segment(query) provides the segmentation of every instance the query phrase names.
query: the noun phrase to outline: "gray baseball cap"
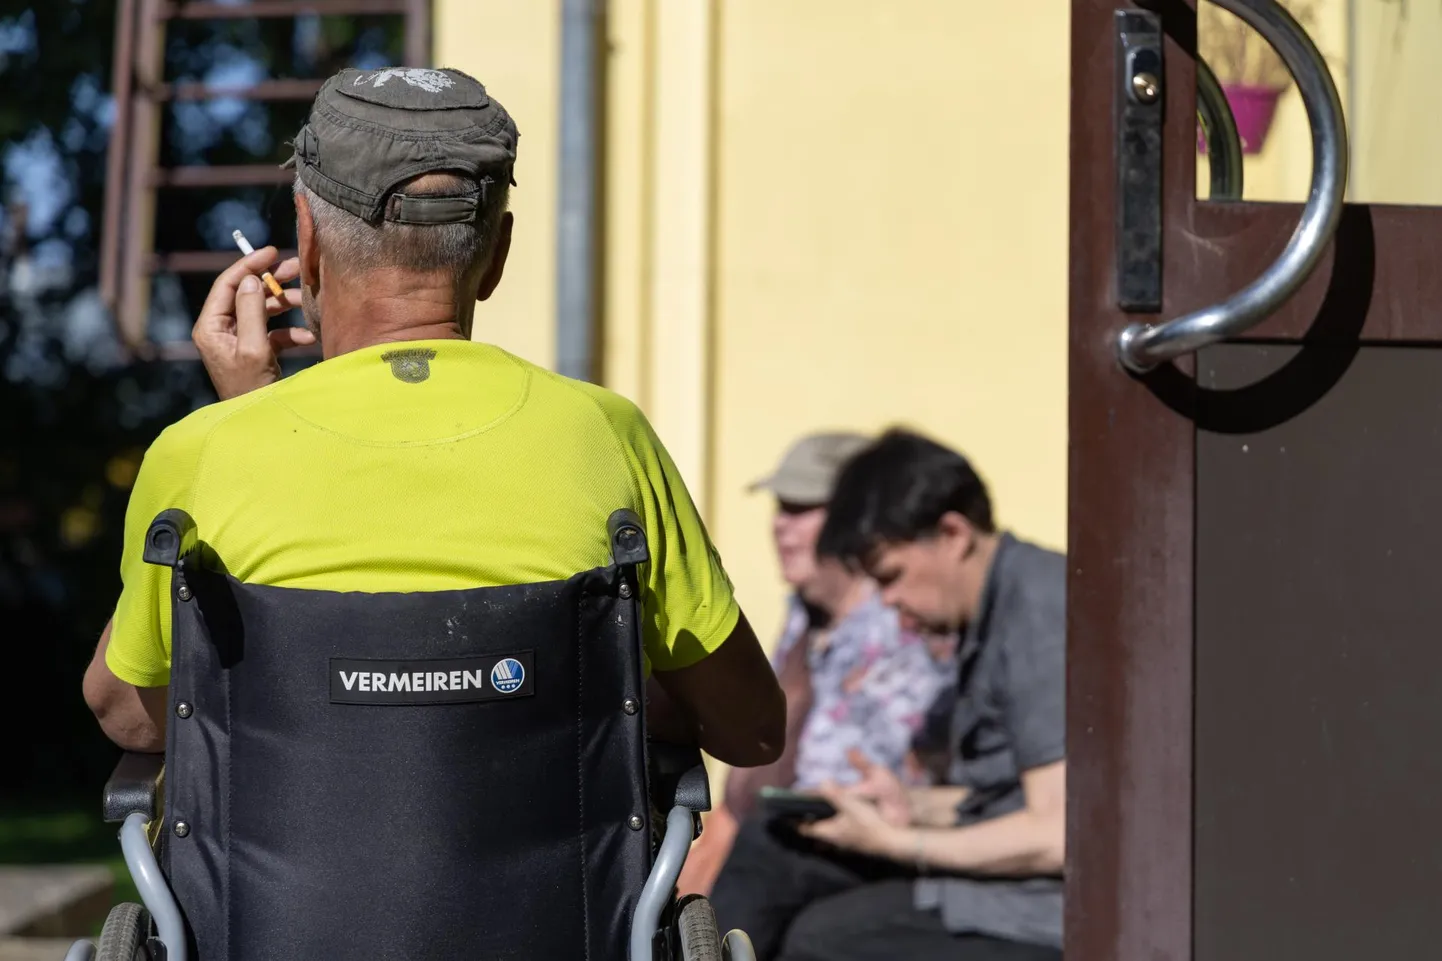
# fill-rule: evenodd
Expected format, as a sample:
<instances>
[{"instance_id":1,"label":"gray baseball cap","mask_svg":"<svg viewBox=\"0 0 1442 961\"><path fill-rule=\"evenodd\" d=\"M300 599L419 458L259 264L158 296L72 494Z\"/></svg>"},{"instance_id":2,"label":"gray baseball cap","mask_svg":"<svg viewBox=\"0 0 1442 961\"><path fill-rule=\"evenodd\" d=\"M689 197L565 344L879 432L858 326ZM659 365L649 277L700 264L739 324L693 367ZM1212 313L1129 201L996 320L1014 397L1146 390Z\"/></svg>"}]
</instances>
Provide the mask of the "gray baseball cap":
<instances>
[{"instance_id":1,"label":"gray baseball cap","mask_svg":"<svg viewBox=\"0 0 1442 961\"><path fill-rule=\"evenodd\" d=\"M829 502L841 469L850 458L870 443L871 439L861 434L845 432L827 432L804 436L789 448L772 474L753 483L748 489L752 491L766 490L771 492L781 501L802 505L823 505Z\"/></svg>"},{"instance_id":2,"label":"gray baseball cap","mask_svg":"<svg viewBox=\"0 0 1442 961\"><path fill-rule=\"evenodd\" d=\"M487 186L504 177L512 184L519 133L513 120L476 79L456 69L392 68L362 71L348 67L326 81L316 97L307 122L293 141L294 155L284 166L294 166L303 184L324 200L373 224L383 220L409 224L463 223L476 219ZM408 197L395 191L402 182L420 175L442 171L457 173L472 182L454 195Z\"/></svg>"}]
</instances>

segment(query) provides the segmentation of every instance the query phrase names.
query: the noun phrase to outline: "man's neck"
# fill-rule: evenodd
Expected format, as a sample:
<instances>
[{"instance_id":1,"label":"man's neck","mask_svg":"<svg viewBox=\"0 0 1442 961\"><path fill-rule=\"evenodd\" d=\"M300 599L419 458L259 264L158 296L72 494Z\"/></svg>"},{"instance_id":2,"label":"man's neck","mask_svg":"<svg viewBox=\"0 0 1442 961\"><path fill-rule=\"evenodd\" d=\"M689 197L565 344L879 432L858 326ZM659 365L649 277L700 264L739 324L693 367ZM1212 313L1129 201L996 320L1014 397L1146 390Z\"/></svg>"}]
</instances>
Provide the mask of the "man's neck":
<instances>
[{"instance_id":1,"label":"man's neck","mask_svg":"<svg viewBox=\"0 0 1442 961\"><path fill-rule=\"evenodd\" d=\"M979 615L984 594L1001 541L1001 535L996 533L978 535L971 553L964 560L965 570L960 589L965 606L966 615L965 619L968 624Z\"/></svg>"},{"instance_id":2,"label":"man's neck","mask_svg":"<svg viewBox=\"0 0 1442 961\"><path fill-rule=\"evenodd\" d=\"M430 276L400 271L379 270L326 290L322 306L322 340L324 357L329 358L379 344L421 340L468 340L475 304L475 300L458 297L455 284Z\"/></svg>"}]
</instances>

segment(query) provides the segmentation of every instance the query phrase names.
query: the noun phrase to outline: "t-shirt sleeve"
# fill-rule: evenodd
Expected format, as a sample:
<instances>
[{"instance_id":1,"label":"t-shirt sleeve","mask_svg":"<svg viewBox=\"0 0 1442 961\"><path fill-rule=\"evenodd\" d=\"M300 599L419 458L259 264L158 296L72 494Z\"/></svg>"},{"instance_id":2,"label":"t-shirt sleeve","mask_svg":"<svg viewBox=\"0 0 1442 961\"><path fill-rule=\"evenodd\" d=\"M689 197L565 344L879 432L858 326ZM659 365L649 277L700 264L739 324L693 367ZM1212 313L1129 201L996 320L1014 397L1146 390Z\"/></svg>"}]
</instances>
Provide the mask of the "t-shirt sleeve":
<instances>
[{"instance_id":1,"label":"t-shirt sleeve","mask_svg":"<svg viewBox=\"0 0 1442 961\"><path fill-rule=\"evenodd\" d=\"M1058 563L1056 572L1047 569L1030 590L1015 600L1017 607L1005 621L1010 625L1005 642L1006 668L1006 718L1019 770L1027 771L1065 758L1065 569Z\"/></svg>"},{"instance_id":2,"label":"t-shirt sleeve","mask_svg":"<svg viewBox=\"0 0 1442 961\"><path fill-rule=\"evenodd\" d=\"M115 677L139 687L157 687L169 684L171 657L171 571L143 561L143 545L150 524L161 511L171 508L193 511L191 489L204 438L193 423L182 422L164 431L145 453L127 508L121 564L122 589L113 620L105 661Z\"/></svg>"},{"instance_id":3,"label":"t-shirt sleeve","mask_svg":"<svg viewBox=\"0 0 1442 961\"><path fill-rule=\"evenodd\" d=\"M644 648L652 669L664 671L680 669L699 662L722 645L736 627L740 614L732 583L675 463L641 412L630 405L611 416L627 449L637 487L638 510L644 522L651 559L645 570L642 601Z\"/></svg>"}]
</instances>

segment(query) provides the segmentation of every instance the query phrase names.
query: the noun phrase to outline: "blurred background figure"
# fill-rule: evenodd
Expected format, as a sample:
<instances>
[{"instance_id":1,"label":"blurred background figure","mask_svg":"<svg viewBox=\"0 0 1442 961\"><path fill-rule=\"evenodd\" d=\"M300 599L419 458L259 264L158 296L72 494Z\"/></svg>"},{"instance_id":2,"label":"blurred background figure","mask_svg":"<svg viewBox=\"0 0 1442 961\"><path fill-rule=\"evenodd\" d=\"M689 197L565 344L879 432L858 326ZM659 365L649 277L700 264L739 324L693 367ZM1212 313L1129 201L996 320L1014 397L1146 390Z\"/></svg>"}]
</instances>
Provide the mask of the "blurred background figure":
<instances>
[{"instance_id":1,"label":"blurred background figure","mask_svg":"<svg viewBox=\"0 0 1442 961\"><path fill-rule=\"evenodd\" d=\"M750 485L753 492L769 491L776 499L772 530L782 578L791 591L784 627L772 658L788 700L787 746L780 761L767 767L732 770L727 780L724 801L712 812L679 881L683 893L707 893L728 859L740 859L742 872L766 871L769 845L748 843L747 834L768 830L756 810L756 793L766 784L807 790L828 781L851 784L860 777L856 762L880 765L910 783L925 783L929 778L913 750L923 733L928 711L953 679L949 645L901 628L896 614L882 605L874 582L861 571L834 558L817 556L816 548L835 481L846 461L870 441L856 433L828 432L804 436L788 449L772 474Z\"/></svg>"}]
</instances>

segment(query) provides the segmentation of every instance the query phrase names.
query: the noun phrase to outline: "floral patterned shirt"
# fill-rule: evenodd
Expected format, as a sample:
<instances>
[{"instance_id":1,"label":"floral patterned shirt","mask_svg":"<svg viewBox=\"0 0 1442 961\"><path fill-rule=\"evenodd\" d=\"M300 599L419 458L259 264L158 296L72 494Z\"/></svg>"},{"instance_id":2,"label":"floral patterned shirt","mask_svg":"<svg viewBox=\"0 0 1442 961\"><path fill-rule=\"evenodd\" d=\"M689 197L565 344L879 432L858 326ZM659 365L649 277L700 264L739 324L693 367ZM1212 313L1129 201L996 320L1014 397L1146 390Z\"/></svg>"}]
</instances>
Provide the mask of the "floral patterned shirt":
<instances>
[{"instance_id":1,"label":"floral patterned shirt","mask_svg":"<svg viewBox=\"0 0 1442 961\"><path fill-rule=\"evenodd\" d=\"M847 757L852 747L914 784L928 781L926 775L906 764L907 755L928 720L928 711L955 679L955 658L938 661L923 636L901 629L897 615L874 594L841 620L818 645L814 640L806 658L812 690L811 706L798 740L795 768L795 788L812 788L828 780L841 784L854 783L860 776ZM772 657L778 671L795 644L811 639L806 613L799 599L793 596L782 636Z\"/></svg>"}]
</instances>

